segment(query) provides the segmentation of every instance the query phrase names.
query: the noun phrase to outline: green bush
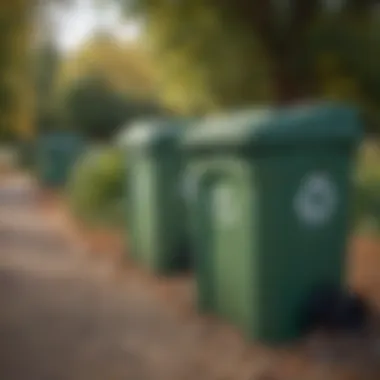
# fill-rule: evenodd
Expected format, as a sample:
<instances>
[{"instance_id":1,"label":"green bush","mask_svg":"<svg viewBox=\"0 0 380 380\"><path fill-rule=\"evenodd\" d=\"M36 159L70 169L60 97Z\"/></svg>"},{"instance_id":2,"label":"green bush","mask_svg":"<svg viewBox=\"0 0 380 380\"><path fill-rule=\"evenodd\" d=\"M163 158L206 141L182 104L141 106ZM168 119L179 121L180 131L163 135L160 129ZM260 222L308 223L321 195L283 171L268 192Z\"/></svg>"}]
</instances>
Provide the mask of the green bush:
<instances>
[{"instance_id":1,"label":"green bush","mask_svg":"<svg viewBox=\"0 0 380 380\"><path fill-rule=\"evenodd\" d=\"M355 223L358 228L371 228L380 231L380 145L373 142L369 144L365 144L360 152L358 162L355 180L356 189L355 190L354 207Z\"/></svg>"},{"instance_id":2,"label":"green bush","mask_svg":"<svg viewBox=\"0 0 380 380\"><path fill-rule=\"evenodd\" d=\"M70 125L76 125L83 134L88 138L95 139L99 141L109 141L121 127L137 118L151 116L165 115L167 112L154 102L148 101L142 101L118 92L108 82L103 76L95 75L86 76L75 82L69 87L63 96L62 102L64 114Z\"/></svg>"},{"instance_id":3,"label":"green bush","mask_svg":"<svg viewBox=\"0 0 380 380\"><path fill-rule=\"evenodd\" d=\"M124 191L126 180L124 153L119 149L112 147L96 147L89 150L76 165L69 180L68 189L69 201L74 214L81 219L88 223L94 224L119 225L123 222L124 216L124 201L125 195Z\"/></svg>"}]
</instances>

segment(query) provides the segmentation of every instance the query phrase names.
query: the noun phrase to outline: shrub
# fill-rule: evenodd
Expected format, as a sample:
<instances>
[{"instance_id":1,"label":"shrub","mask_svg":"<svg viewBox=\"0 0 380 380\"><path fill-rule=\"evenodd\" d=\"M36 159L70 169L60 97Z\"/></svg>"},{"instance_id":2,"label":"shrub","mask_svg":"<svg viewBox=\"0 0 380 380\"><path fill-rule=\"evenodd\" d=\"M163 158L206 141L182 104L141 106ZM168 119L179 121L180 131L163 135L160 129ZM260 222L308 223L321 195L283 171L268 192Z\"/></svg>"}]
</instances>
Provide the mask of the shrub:
<instances>
[{"instance_id":1,"label":"shrub","mask_svg":"<svg viewBox=\"0 0 380 380\"><path fill-rule=\"evenodd\" d=\"M78 81L74 82L67 90L62 100L63 112L70 125L74 125L88 138L95 139L99 141L109 141L119 130L123 125L127 124L137 118L151 116L166 115L166 111L153 101L144 100L140 100L115 90L105 77L95 75L82 78Z\"/></svg>"},{"instance_id":2,"label":"shrub","mask_svg":"<svg viewBox=\"0 0 380 380\"><path fill-rule=\"evenodd\" d=\"M125 196L124 191L126 179L124 160L124 155L122 151L113 147L94 147L89 150L77 163L72 173L68 186L69 201L74 214L81 219L88 223L95 224L119 225L124 220L124 209L123 204Z\"/></svg>"}]
</instances>

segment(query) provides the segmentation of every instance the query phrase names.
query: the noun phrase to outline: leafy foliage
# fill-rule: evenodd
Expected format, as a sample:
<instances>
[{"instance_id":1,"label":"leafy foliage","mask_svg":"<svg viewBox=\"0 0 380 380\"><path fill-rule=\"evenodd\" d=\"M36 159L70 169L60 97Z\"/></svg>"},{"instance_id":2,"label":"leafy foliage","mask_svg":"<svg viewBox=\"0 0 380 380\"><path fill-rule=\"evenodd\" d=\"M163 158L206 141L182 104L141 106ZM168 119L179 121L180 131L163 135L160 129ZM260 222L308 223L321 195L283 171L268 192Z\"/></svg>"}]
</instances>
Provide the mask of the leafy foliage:
<instances>
[{"instance_id":1,"label":"leafy foliage","mask_svg":"<svg viewBox=\"0 0 380 380\"><path fill-rule=\"evenodd\" d=\"M268 1L190 0L175 1L161 0L119 0L144 19L148 38L156 55L164 88L163 97L167 102L183 109L192 110L199 108L207 110L269 101L288 102L304 97L322 96L327 98L351 101L359 104L373 115L380 102L380 69L379 19L373 8L377 2L372 0L349 0L333 1L311 0Z\"/></svg>"},{"instance_id":2,"label":"leafy foliage","mask_svg":"<svg viewBox=\"0 0 380 380\"><path fill-rule=\"evenodd\" d=\"M63 62L58 74L55 96L67 123L76 128L80 128L87 136L104 140L112 136L117 129L134 118L144 115L159 114L163 112L156 99L157 80L153 66L148 54L140 46L129 44L125 45L118 43L112 36L100 30L83 48Z\"/></svg>"},{"instance_id":3,"label":"leafy foliage","mask_svg":"<svg viewBox=\"0 0 380 380\"><path fill-rule=\"evenodd\" d=\"M117 149L110 147L93 147L82 158L77 164L73 171L68 187L68 192L71 208L77 216L88 222L103 222L119 223L124 214L124 210L121 204L121 200L125 196L124 191L124 184L126 183L125 172L125 160L123 152Z\"/></svg>"},{"instance_id":4,"label":"leafy foliage","mask_svg":"<svg viewBox=\"0 0 380 380\"><path fill-rule=\"evenodd\" d=\"M112 89L107 82L100 77L90 77L81 79L77 82L68 90L64 105L67 111L70 123L83 130L86 135L91 135L98 138L106 138L113 134L115 129L124 121L128 113L127 105L123 97Z\"/></svg>"},{"instance_id":5,"label":"leafy foliage","mask_svg":"<svg viewBox=\"0 0 380 380\"><path fill-rule=\"evenodd\" d=\"M104 77L111 85L115 90L136 98L154 100L156 96L157 86L157 81L154 67L149 55L140 45L126 44L122 44L118 42L111 36L104 32L97 32L90 41L79 50L64 61L58 73L57 82L57 92L58 98L74 82L84 77L100 75Z\"/></svg>"},{"instance_id":6,"label":"leafy foliage","mask_svg":"<svg viewBox=\"0 0 380 380\"><path fill-rule=\"evenodd\" d=\"M34 80L36 100L36 123L39 130L57 129L57 128L61 127L62 121L56 105L56 100L54 96L56 77L59 70L61 59L57 49L51 41L44 44L35 52L34 61Z\"/></svg>"},{"instance_id":7,"label":"leafy foliage","mask_svg":"<svg viewBox=\"0 0 380 380\"><path fill-rule=\"evenodd\" d=\"M30 14L30 3L26 0L15 0L11 2L3 2L0 6L0 116L0 132L1 138L15 138L21 133L25 134L29 132L31 121L31 114L32 106L30 97L31 95L31 86L28 67L29 63L29 52L28 47L31 23Z\"/></svg>"},{"instance_id":8,"label":"leafy foliage","mask_svg":"<svg viewBox=\"0 0 380 380\"><path fill-rule=\"evenodd\" d=\"M356 224L360 227L366 227L380 231L380 173L379 169L380 161L380 155L379 142L375 140L367 141L362 147L359 156L355 179L355 196L353 204Z\"/></svg>"},{"instance_id":9,"label":"leafy foliage","mask_svg":"<svg viewBox=\"0 0 380 380\"><path fill-rule=\"evenodd\" d=\"M103 140L107 140L123 125L138 116L159 112L154 106L146 102L127 97L119 92L117 92L107 80L101 76L86 77L74 83L72 87L68 89L67 93L64 99L64 107L67 113L68 122L76 128L81 130L87 137Z\"/></svg>"}]
</instances>

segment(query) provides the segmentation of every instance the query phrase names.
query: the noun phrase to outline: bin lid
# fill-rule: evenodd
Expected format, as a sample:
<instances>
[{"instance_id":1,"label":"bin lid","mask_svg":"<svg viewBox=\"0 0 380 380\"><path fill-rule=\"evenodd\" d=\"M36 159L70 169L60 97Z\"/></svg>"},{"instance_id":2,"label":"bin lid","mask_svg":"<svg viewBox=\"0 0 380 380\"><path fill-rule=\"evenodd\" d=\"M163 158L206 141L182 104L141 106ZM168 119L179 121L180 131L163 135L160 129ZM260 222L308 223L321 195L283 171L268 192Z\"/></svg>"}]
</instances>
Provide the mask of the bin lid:
<instances>
[{"instance_id":1,"label":"bin lid","mask_svg":"<svg viewBox=\"0 0 380 380\"><path fill-rule=\"evenodd\" d=\"M326 103L300 105L287 108L268 108L240 111L228 114L211 117L205 119L194 127L187 130L182 141L183 145L190 148L220 146L257 146L306 144L335 143L354 143L361 137L362 129L358 109L340 104Z\"/></svg>"},{"instance_id":2,"label":"bin lid","mask_svg":"<svg viewBox=\"0 0 380 380\"><path fill-rule=\"evenodd\" d=\"M190 120L182 118L167 118L163 119L156 119L138 120L124 127L116 137L116 145L124 147L127 146L137 148L152 148L168 142L176 141L180 136L183 131L183 128L189 124Z\"/></svg>"},{"instance_id":3,"label":"bin lid","mask_svg":"<svg viewBox=\"0 0 380 380\"><path fill-rule=\"evenodd\" d=\"M83 136L81 134L69 131L56 131L44 133L39 136L39 142L44 145L50 149L68 150L75 149L79 146L82 146L84 142Z\"/></svg>"}]
</instances>

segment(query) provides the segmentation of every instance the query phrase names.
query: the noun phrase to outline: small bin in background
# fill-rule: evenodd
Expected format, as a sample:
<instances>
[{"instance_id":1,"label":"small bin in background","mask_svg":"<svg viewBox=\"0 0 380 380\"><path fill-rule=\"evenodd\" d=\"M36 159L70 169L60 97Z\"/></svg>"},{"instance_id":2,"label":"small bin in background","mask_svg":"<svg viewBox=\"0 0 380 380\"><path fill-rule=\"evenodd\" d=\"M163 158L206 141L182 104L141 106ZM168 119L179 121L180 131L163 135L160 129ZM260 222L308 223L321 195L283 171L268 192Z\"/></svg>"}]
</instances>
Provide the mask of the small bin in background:
<instances>
[{"instance_id":1,"label":"small bin in background","mask_svg":"<svg viewBox=\"0 0 380 380\"><path fill-rule=\"evenodd\" d=\"M65 131L60 131L58 132L52 132L44 133L38 136L35 149L36 163L36 174L41 185L45 187L60 187L65 186L73 166L85 148L85 142L82 136L73 132Z\"/></svg>"}]
</instances>

